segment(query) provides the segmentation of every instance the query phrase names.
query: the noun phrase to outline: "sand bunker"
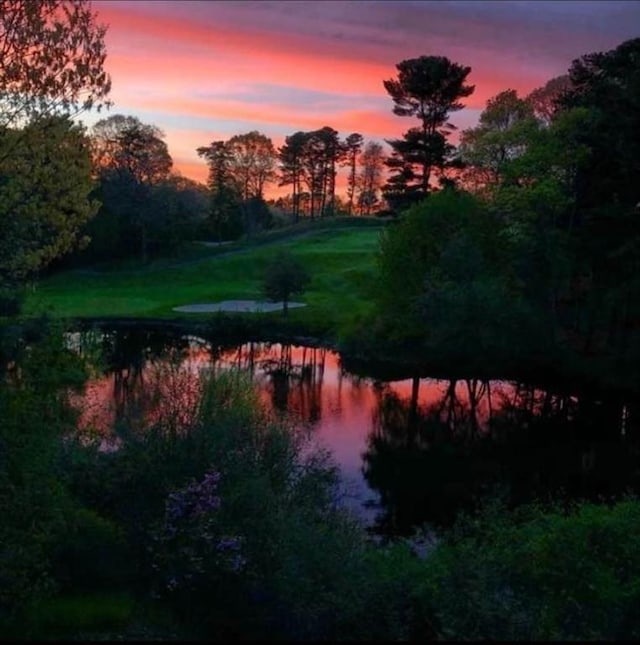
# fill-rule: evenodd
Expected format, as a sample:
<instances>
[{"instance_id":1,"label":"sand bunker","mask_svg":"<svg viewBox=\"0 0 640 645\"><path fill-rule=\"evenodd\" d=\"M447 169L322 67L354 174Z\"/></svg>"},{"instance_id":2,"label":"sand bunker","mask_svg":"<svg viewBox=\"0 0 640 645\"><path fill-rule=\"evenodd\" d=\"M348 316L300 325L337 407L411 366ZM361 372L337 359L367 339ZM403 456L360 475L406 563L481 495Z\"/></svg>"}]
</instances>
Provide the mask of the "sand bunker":
<instances>
[{"instance_id":1,"label":"sand bunker","mask_svg":"<svg viewBox=\"0 0 640 645\"><path fill-rule=\"evenodd\" d=\"M267 302L251 300L231 300L215 303L207 303L186 305L172 308L176 312L195 313L224 312L245 312L258 313L282 310L283 306L283 302ZM292 308L306 307L305 303L289 302L287 307Z\"/></svg>"}]
</instances>

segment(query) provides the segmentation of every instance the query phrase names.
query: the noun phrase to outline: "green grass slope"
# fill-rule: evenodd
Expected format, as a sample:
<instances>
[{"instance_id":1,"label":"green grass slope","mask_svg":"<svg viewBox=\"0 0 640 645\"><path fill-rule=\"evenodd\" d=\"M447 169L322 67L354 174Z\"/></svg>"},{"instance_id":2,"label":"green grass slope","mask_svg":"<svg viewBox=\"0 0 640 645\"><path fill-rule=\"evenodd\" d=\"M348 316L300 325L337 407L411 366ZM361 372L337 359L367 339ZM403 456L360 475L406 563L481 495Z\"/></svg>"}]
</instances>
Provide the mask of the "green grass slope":
<instances>
[{"instance_id":1,"label":"green grass slope","mask_svg":"<svg viewBox=\"0 0 640 645\"><path fill-rule=\"evenodd\" d=\"M262 299L261 282L265 266L280 249L286 248L301 260L311 275L311 285L296 300L306 303L308 307L290 311L289 318L294 322L313 328L321 321L324 328L338 329L360 314L365 313L370 304L375 278L375 259L381 226L346 227L347 226L307 228L299 234L234 245L227 250L212 247L210 255L194 254L193 250L169 264L165 262L138 268L79 270L62 272L44 279L28 297L24 307L27 315L46 313L63 318L99 317L180 318L187 320L207 319L212 314L189 314L172 311L175 306L233 299ZM280 312L268 314L239 314L235 315L279 317Z\"/></svg>"}]
</instances>

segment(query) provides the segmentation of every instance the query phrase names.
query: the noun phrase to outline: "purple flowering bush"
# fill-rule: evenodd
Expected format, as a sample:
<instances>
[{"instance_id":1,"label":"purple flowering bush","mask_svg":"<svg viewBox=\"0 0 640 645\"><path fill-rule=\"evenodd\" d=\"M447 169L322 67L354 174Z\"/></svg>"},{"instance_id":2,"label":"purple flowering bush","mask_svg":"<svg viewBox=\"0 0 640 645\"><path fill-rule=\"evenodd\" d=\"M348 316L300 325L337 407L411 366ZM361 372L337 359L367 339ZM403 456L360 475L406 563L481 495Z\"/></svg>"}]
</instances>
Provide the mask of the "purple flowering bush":
<instances>
[{"instance_id":1,"label":"purple flowering bush","mask_svg":"<svg viewBox=\"0 0 640 645\"><path fill-rule=\"evenodd\" d=\"M153 568L156 575L155 596L160 597L210 589L219 583L242 572L247 562L242 552L242 536L225 534L220 526L219 515L221 501L218 489L221 473L212 469L205 473L202 481L194 481L187 486L169 494L166 501L164 521L153 537Z\"/></svg>"}]
</instances>

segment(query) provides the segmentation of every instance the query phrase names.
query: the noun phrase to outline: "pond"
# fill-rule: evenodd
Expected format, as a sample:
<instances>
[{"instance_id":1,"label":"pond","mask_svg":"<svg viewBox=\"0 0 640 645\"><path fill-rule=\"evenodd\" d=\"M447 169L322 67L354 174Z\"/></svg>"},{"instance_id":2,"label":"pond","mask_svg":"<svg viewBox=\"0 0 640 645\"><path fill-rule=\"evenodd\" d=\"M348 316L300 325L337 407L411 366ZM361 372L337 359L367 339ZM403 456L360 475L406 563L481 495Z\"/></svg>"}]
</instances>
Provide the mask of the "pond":
<instances>
[{"instance_id":1,"label":"pond","mask_svg":"<svg viewBox=\"0 0 640 645\"><path fill-rule=\"evenodd\" d=\"M640 490L640 441L638 405L613 394L551 390L531 384L501 380L422 378L388 381L352 374L344 369L339 353L316 347L250 342L226 348L196 336L131 329L70 335L71 344L82 352L95 351L97 341L104 368L74 401L81 411L79 426L102 432L104 450L117 448L118 428L142 429L169 410L188 418L195 405L201 371L239 368L251 374L263 403L276 414L289 415L297 423L308 424L320 444L330 449L340 469L343 482L341 503L356 513L373 533L380 535L408 535L424 521L436 526L449 526L461 509L473 509L485 495L502 495L511 505L538 499L600 499Z\"/></svg>"}]
</instances>

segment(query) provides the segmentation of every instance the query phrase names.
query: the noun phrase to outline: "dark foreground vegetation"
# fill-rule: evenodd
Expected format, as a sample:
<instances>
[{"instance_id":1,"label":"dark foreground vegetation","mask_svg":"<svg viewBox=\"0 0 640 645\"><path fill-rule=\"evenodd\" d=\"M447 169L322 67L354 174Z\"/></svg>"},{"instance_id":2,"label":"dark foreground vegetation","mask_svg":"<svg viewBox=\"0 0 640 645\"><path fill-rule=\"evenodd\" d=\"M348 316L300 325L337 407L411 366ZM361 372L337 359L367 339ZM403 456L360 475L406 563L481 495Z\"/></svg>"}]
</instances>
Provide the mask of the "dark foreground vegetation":
<instances>
[{"instance_id":1,"label":"dark foreground vegetation","mask_svg":"<svg viewBox=\"0 0 640 645\"><path fill-rule=\"evenodd\" d=\"M212 241L249 240L245 256L204 259L225 276L211 289L190 286L191 270L177 271L182 294L236 297L259 287L279 225L343 214L385 214L395 218L382 235L378 254L371 248L374 232L324 235L336 245L324 270L313 266L315 239L294 247L261 287L271 297L308 296L306 313L285 315L272 329L338 339L353 358L401 360L418 376L433 365L495 373L535 370L590 389L596 407L622 391L637 395L640 373L640 230L639 225L640 39L574 60L567 74L524 97L509 89L490 99L477 127L463 132L459 148L450 145L448 118L475 89L466 80L472 69L435 55L399 62L397 78L383 81L398 116L416 119L384 159L382 146L353 133L344 140L330 127L289 135L280 151L260 132L245 133L197 149L210 169L207 187L171 174L172 161L159 128L123 114L105 118L89 133L72 118L83 110L106 105L111 83L105 71L105 31L84 1L0 2L0 489L0 634L3 638L98 639L631 639L640 637L640 502L634 497L506 508L496 496L485 500L483 512L437 527L440 541L425 554L419 539L376 542L337 504L337 468L301 429L267 415L243 374L212 374L190 390L180 370L167 368L164 412L139 426L121 423L114 444L92 431L80 432L70 398L101 362L74 355L63 325L18 316L39 274L52 271L49 286L76 315L115 313L165 316L176 303L152 269L199 237ZM267 204L263 187L275 181L293 190L287 199ZM90 282L113 258L122 263L106 285ZM346 200L336 196L336 172L342 166L350 173ZM143 288L161 294L149 305L126 266L143 273ZM218 329L243 328L244 318L216 318ZM628 445L631 471L640 456ZM59 284L72 284L76 303ZM383 163L390 175L382 186Z\"/></svg>"},{"instance_id":2,"label":"dark foreground vegetation","mask_svg":"<svg viewBox=\"0 0 640 645\"><path fill-rule=\"evenodd\" d=\"M336 503L337 473L329 455L314 447L311 435L266 415L249 380L237 371L201 380L201 386L185 393L186 375L176 366L164 374L165 395L181 402L141 427L117 427L118 445L106 450L101 437L78 432L65 392L81 385L91 365L62 349L59 330L33 327L28 348L6 346L16 360L0 393L4 419L0 436L3 448L2 590L0 600L3 635L10 638L119 639L249 638L304 639L401 639L405 638L596 639L631 638L639 636L637 577L640 573L640 502L632 497L604 504L584 503L560 507L526 506L510 512L495 497L479 515L459 517L453 528L439 531L440 542L425 556L418 539L375 543Z\"/></svg>"}]
</instances>

